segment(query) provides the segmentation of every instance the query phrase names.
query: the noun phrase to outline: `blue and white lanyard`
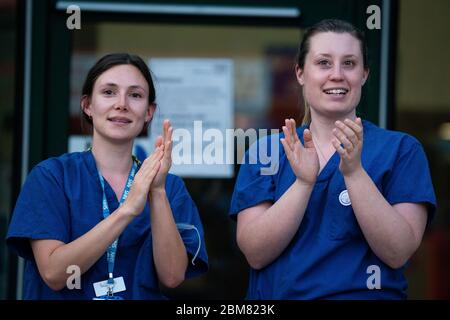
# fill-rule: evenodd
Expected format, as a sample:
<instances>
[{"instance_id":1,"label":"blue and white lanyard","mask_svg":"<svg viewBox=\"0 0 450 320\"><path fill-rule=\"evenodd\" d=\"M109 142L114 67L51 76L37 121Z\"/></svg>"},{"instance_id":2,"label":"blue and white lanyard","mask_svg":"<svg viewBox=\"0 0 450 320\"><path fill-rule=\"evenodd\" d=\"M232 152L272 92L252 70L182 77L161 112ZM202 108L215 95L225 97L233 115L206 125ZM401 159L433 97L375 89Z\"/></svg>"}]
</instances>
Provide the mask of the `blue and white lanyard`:
<instances>
[{"instance_id":1,"label":"blue and white lanyard","mask_svg":"<svg viewBox=\"0 0 450 320\"><path fill-rule=\"evenodd\" d=\"M108 279L107 283L112 287L114 284L114 279L113 274L116 254L118 242L118 238L107 248L108 275ZM119 202L119 206L123 204L130 190L131 186L133 182L137 167L136 161L134 161L131 169L121 198ZM104 179L99 170L98 173L103 193L103 203L102 207L104 220L111 214L108 205L105 192Z\"/></svg>"}]
</instances>

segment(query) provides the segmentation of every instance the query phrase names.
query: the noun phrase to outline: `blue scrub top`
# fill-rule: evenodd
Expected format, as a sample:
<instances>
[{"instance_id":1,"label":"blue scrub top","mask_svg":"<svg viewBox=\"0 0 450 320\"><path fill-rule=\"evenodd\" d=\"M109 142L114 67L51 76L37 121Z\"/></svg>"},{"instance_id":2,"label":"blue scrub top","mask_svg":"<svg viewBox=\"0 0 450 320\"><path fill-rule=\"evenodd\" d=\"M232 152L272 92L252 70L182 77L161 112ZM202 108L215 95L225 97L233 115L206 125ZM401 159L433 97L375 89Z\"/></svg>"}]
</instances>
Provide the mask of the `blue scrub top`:
<instances>
[{"instance_id":1,"label":"blue scrub top","mask_svg":"<svg viewBox=\"0 0 450 320\"><path fill-rule=\"evenodd\" d=\"M30 239L53 239L68 243L88 232L103 219L102 202L102 190L94 158L91 151L64 154L57 158L50 158L37 165L28 176L17 201L7 236L7 245L25 259L24 284L24 299L92 299L95 295L93 283L106 280L108 276L106 253L85 273L81 275L81 289L70 290L66 287L57 292L49 288L41 278L30 245ZM114 294L127 299L165 299L160 291L153 259L149 206L147 202L143 212L128 225L119 238L115 262L114 277L123 276L127 290ZM191 277L206 272L208 260L205 246L203 230L197 209L182 181L179 177L168 174L166 181L166 192L176 223L180 223L194 225L200 233L201 243L199 254L192 264L192 259L195 255L200 244L195 229L180 230L181 236L187 250L189 261L186 277ZM111 213L118 208L119 202L112 188L105 179L105 192Z\"/></svg>"},{"instance_id":2,"label":"blue scrub top","mask_svg":"<svg viewBox=\"0 0 450 320\"><path fill-rule=\"evenodd\" d=\"M406 298L407 283L403 273L405 266L398 269L392 269L380 260L370 248L358 224L348 198L345 194L346 187L343 176L339 170L340 155L336 152L330 159L319 175L310 198L303 220L291 242L276 260L259 271L251 269L247 299L399 299ZM361 159L364 168L385 198L391 205L406 202L427 204L429 224L435 212L436 202L426 156L420 143L414 138L406 134L382 129L367 121L363 121L364 133L364 141ZM279 165L272 175L261 175L261 168L268 168L267 160L252 165L247 162L260 158L265 152L257 149L255 144L250 148L245 157L246 161L241 165L232 199L230 214L235 220L240 211L266 201L276 202L295 181L295 176L279 140L283 135L262 138L259 145L271 147L271 142L279 145ZM380 267L381 289L369 290L367 284L368 278L373 275L372 265ZM303 144L303 130L307 127L299 127L297 133Z\"/></svg>"}]
</instances>

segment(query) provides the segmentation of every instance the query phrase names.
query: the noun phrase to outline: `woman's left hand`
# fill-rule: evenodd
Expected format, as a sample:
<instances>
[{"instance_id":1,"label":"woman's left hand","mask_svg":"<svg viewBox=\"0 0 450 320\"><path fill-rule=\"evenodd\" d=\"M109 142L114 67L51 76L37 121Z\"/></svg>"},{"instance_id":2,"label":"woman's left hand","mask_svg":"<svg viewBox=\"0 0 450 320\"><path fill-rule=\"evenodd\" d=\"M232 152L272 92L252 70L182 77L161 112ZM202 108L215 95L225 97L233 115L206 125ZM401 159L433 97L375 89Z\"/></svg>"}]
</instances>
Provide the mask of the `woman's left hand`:
<instances>
[{"instance_id":1,"label":"woman's left hand","mask_svg":"<svg viewBox=\"0 0 450 320\"><path fill-rule=\"evenodd\" d=\"M339 169L344 176L349 176L356 172L362 168L361 161L361 153L363 145L363 127L361 118L357 118L355 122L349 119L345 119L344 122L340 121L336 121L335 125L336 125L332 132L335 137L332 141L333 146L339 154L341 159Z\"/></svg>"},{"instance_id":2,"label":"woman's left hand","mask_svg":"<svg viewBox=\"0 0 450 320\"><path fill-rule=\"evenodd\" d=\"M154 179L150 187L150 192L158 189L165 189L165 183L167 174L171 166L172 162L171 154L172 152L172 147L173 143L172 138L173 129L171 126L170 122L167 118L163 123L163 136L158 136L155 143L155 149L162 145L163 145L163 150L164 154L160 162L161 164L158 172Z\"/></svg>"}]
</instances>

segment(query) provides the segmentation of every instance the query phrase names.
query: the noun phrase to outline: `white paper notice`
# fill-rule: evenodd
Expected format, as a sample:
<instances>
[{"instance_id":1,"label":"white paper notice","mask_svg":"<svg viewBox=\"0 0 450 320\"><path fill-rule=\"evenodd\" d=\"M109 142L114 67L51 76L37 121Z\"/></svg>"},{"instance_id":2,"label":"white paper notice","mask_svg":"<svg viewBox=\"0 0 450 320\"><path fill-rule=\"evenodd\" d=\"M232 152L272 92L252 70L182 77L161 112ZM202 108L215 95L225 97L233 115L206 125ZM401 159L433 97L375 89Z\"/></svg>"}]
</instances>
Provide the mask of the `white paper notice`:
<instances>
[{"instance_id":1,"label":"white paper notice","mask_svg":"<svg viewBox=\"0 0 450 320\"><path fill-rule=\"evenodd\" d=\"M155 138L161 133L163 119L169 119L174 129L172 158L173 162L170 172L183 177L232 177L234 172L232 161L233 145L225 135L233 128L233 106L234 100L233 61L229 59L187 59L153 58L148 61L153 74L155 82L157 110L154 115L148 140L141 138L136 141L148 154L153 150Z\"/></svg>"}]
</instances>

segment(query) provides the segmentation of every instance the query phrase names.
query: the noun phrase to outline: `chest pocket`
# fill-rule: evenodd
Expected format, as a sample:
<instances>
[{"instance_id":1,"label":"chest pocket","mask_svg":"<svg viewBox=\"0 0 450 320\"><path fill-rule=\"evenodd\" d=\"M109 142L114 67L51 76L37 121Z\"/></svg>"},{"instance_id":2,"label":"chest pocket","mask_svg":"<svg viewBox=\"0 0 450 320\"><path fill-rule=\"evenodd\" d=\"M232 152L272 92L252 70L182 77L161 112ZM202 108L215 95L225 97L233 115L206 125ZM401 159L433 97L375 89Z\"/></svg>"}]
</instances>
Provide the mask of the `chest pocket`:
<instances>
[{"instance_id":1,"label":"chest pocket","mask_svg":"<svg viewBox=\"0 0 450 320\"><path fill-rule=\"evenodd\" d=\"M327 211L330 216L329 235L333 240L343 240L362 236L362 232L357 221L352 207L350 198L346 189L343 186L341 189L335 190L330 193L329 201Z\"/></svg>"}]
</instances>

